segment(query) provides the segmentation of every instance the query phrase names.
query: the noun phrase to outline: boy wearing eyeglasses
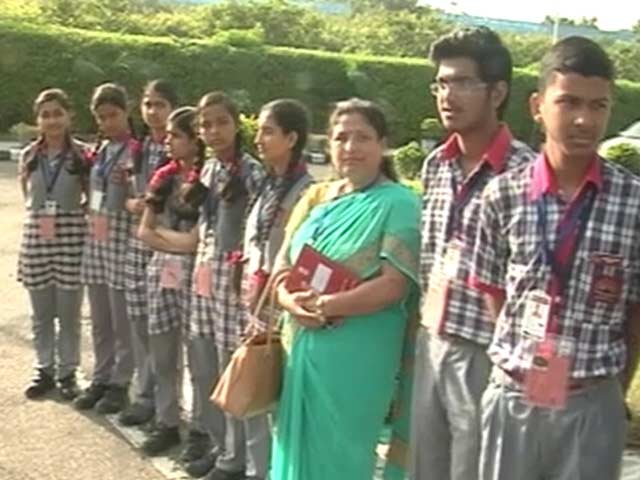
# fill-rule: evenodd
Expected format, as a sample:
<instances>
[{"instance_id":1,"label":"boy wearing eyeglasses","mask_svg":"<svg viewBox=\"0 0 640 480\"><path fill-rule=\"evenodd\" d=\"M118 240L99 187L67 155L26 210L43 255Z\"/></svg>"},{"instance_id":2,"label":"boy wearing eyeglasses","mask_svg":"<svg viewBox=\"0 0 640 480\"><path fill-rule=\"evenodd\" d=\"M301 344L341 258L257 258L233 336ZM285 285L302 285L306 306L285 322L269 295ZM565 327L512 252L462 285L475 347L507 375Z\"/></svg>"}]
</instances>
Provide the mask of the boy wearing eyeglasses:
<instances>
[{"instance_id":1,"label":"boy wearing eyeglasses","mask_svg":"<svg viewBox=\"0 0 640 480\"><path fill-rule=\"evenodd\" d=\"M422 215L421 276L423 295L420 326L417 334L412 407L410 469L411 480L477 480L481 433L480 416L480 399L489 379L490 363L485 351L493 335L493 326L481 293L468 286L468 278L478 223L481 194L487 183L498 174L529 162L535 155L528 146L514 139L508 128L501 120L508 102L512 71L511 55L497 34L485 27L461 29L445 36L432 45L430 57L436 68L436 75L430 89L435 98L440 120L449 134L444 143L428 156L421 171L424 190Z\"/></svg>"}]
</instances>

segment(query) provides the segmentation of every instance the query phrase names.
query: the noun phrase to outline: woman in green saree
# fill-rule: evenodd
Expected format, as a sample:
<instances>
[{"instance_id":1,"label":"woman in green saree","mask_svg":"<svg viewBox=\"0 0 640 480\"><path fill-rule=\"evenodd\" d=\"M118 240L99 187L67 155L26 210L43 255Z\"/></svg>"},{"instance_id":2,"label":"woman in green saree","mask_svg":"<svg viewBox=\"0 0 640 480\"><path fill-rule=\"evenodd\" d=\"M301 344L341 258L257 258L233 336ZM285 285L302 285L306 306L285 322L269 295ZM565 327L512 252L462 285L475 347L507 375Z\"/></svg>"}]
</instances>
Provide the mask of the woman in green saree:
<instances>
[{"instance_id":1,"label":"woman in green saree","mask_svg":"<svg viewBox=\"0 0 640 480\"><path fill-rule=\"evenodd\" d=\"M312 187L294 211L287 227L291 242L285 254L288 265L294 264L303 246L309 244L323 255L346 266L363 280L353 290L322 296L311 290L289 293L282 283L278 290L278 299L285 312L285 345L288 351L282 393L278 409L270 480L372 480L374 471L376 444L398 383L398 379L408 327L417 297L417 272L419 244L419 199L412 191L396 182L384 154L386 147L387 129L384 114L374 103L353 99L339 104L331 116L329 135L332 161L342 179ZM388 471L401 476L401 470L388 467Z\"/></svg>"}]
</instances>

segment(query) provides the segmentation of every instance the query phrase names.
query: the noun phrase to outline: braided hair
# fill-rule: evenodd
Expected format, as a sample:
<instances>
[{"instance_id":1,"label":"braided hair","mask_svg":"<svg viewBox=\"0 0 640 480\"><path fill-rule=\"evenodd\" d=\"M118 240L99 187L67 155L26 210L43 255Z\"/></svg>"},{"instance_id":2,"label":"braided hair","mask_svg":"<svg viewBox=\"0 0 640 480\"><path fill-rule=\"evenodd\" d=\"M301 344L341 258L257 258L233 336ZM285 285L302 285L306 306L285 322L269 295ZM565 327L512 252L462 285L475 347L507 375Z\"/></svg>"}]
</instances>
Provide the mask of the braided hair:
<instances>
[{"instance_id":1,"label":"braided hair","mask_svg":"<svg viewBox=\"0 0 640 480\"><path fill-rule=\"evenodd\" d=\"M171 113L168 120L172 125L185 134L192 140L196 142L197 151L192 170L188 173L186 181L181 187L177 197L178 201L175 209L179 216L188 219L195 219L198 215L198 208L205 199L207 190L199 181L199 173L205 161L205 145L196 133L195 122L197 111L194 107L181 107ZM150 182L149 190L145 198L146 203L151 206L156 213L163 211L167 201L174 189L176 176L179 172L179 165L176 158L175 158L155 173Z\"/></svg>"}]
</instances>

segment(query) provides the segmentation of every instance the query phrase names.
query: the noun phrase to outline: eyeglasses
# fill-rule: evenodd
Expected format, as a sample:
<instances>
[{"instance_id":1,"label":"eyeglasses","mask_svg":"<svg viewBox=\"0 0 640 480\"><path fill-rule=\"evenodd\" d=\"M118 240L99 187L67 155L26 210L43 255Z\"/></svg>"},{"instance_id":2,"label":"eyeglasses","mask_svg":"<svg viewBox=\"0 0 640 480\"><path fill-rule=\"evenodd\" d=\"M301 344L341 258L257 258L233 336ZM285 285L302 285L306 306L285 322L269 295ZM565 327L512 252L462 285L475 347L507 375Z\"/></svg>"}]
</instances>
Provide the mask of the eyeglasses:
<instances>
[{"instance_id":1,"label":"eyeglasses","mask_svg":"<svg viewBox=\"0 0 640 480\"><path fill-rule=\"evenodd\" d=\"M478 90L487 86L488 84L478 79L470 78L462 78L458 79L440 80L430 83L430 91L433 96L437 96L441 94L446 90L455 95L467 95L475 93Z\"/></svg>"}]
</instances>

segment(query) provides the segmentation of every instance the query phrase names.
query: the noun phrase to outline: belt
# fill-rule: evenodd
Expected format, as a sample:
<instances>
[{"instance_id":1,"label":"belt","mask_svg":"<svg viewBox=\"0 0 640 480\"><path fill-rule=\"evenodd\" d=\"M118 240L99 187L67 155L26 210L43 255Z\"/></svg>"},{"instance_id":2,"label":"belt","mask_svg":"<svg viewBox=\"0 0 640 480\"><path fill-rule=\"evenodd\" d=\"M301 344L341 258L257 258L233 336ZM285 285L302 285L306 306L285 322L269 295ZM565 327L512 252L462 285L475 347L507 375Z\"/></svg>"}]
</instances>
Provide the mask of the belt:
<instances>
[{"instance_id":1,"label":"belt","mask_svg":"<svg viewBox=\"0 0 640 480\"><path fill-rule=\"evenodd\" d=\"M497 367L494 370L493 376L499 383L506 384L510 386L514 386L517 390L522 390L525 382L525 372L519 370L517 371L507 371ZM610 379L613 377L607 376L597 376L581 379L569 379L569 392L577 392L588 388Z\"/></svg>"}]
</instances>

